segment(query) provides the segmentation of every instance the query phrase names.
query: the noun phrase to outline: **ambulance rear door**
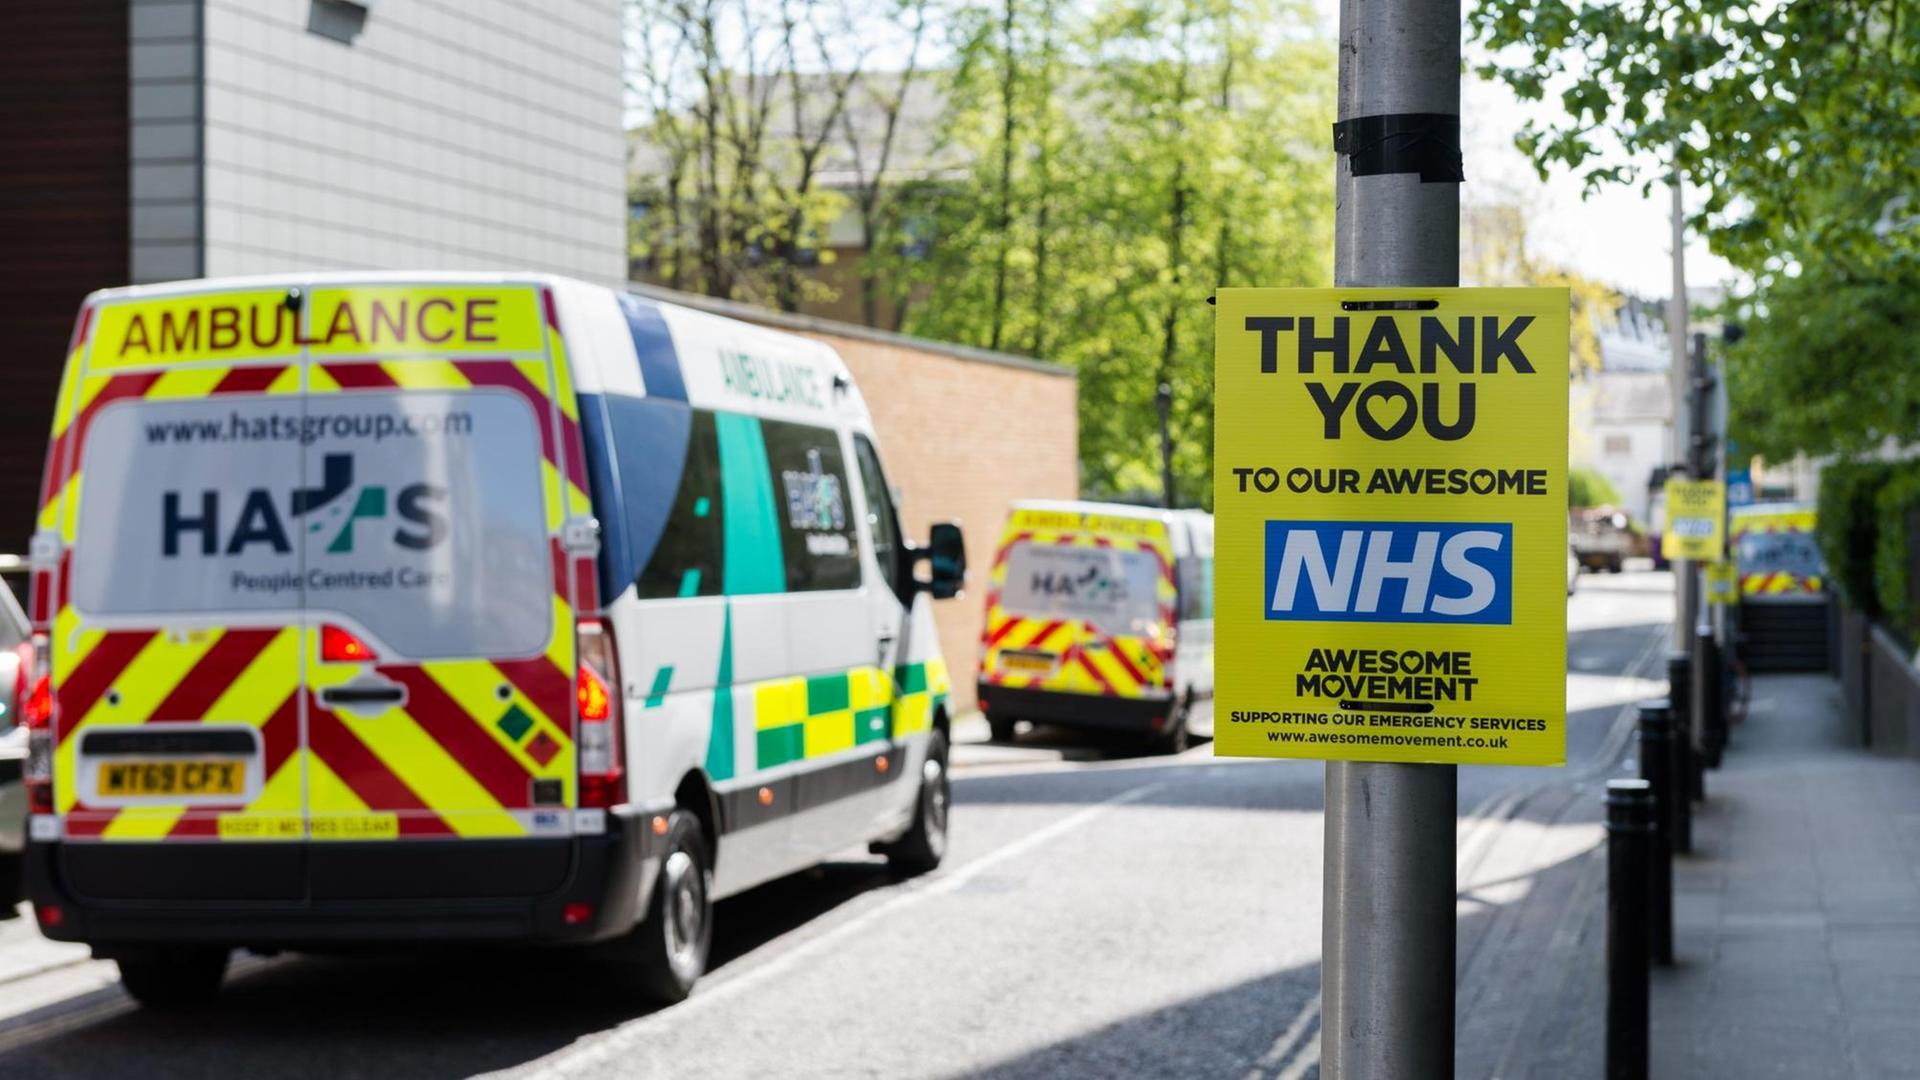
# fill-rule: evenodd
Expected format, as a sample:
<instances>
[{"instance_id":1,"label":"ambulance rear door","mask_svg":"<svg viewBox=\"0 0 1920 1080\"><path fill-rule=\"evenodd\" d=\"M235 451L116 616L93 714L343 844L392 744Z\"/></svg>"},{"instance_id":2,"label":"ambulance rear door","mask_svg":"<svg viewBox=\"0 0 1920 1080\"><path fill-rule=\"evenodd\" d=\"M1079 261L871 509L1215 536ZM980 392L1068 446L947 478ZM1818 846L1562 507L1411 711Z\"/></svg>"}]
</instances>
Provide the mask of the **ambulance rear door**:
<instances>
[{"instance_id":1,"label":"ambulance rear door","mask_svg":"<svg viewBox=\"0 0 1920 1080\"><path fill-rule=\"evenodd\" d=\"M195 290L139 290L97 297L82 313L56 407L34 550L36 631L47 634L53 691L55 834L35 826L39 839L62 839L62 872L75 892L100 899L298 899L304 892L305 782L301 661L303 534L287 512L303 486L301 342L285 288L214 288ZM283 840L243 854L247 873L235 874L234 845Z\"/></svg>"},{"instance_id":2,"label":"ambulance rear door","mask_svg":"<svg viewBox=\"0 0 1920 1080\"><path fill-rule=\"evenodd\" d=\"M576 818L575 610L595 610L592 539L575 401L551 293L536 283L321 283L305 299L309 357L307 423L299 448L310 499L300 508L309 634L304 657L312 689L305 744L309 754L308 820L315 897L440 892L535 895L561 886L570 870L570 846L558 842L593 824ZM468 840L470 858L429 862L408 857L410 840ZM368 876L364 843L350 857L333 855L333 841L394 841L391 864Z\"/></svg>"}]
</instances>

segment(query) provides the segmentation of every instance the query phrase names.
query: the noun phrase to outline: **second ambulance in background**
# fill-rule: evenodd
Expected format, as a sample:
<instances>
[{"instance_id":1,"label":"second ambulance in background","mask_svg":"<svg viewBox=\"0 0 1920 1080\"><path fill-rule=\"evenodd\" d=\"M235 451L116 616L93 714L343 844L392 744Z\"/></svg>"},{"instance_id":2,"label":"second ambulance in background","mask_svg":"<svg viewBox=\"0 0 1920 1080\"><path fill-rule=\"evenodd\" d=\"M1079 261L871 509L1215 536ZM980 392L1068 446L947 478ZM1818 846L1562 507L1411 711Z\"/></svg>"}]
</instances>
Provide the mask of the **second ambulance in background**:
<instances>
[{"instance_id":1,"label":"second ambulance in background","mask_svg":"<svg viewBox=\"0 0 1920 1080\"><path fill-rule=\"evenodd\" d=\"M1213 517L1207 513L1089 502L1031 501L1016 504L1001 539L991 572L977 700L996 741L1011 740L1018 720L1145 735L1163 752L1186 749L1190 715L1195 701L1210 697L1213 689Z\"/></svg>"}]
</instances>

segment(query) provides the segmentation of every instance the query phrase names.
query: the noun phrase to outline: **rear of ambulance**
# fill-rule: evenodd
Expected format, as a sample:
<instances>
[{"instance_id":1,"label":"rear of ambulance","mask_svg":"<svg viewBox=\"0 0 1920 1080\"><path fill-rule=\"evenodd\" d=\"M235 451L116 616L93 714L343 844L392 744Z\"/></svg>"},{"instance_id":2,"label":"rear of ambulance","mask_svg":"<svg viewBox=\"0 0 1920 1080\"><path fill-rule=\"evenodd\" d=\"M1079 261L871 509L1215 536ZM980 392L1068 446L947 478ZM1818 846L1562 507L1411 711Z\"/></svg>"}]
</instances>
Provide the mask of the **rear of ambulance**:
<instances>
[{"instance_id":1,"label":"rear of ambulance","mask_svg":"<svg viewBox=\"0 0 1920 1080\"><path fill-rule=\"evenodd\" d=\"M1062 505L1033 504L1015 507L995 554L983 634L977 701L998 733L1019 720L1164 735L1178 716L1173 688L1177 595L1170 531L1165 517Z\"/></svg>"},{"instance_id":2,"label":"rear of ambulance","mask_svg":"<svg viewBox=\"0 0 1920 1080\"><path fill-rule=\"evenodd\" d=\"M35 670L29 695L29 891L44 933L123 957L166 944L274 946L395 939L591 939L632 924L640 830L626 827L613 652L600 627L593 563L596 544L565 345L551 286L541 281L452 275L196 282L95 293L80 311L57 404L31 561Z\"/></svg>"}]
</instances>

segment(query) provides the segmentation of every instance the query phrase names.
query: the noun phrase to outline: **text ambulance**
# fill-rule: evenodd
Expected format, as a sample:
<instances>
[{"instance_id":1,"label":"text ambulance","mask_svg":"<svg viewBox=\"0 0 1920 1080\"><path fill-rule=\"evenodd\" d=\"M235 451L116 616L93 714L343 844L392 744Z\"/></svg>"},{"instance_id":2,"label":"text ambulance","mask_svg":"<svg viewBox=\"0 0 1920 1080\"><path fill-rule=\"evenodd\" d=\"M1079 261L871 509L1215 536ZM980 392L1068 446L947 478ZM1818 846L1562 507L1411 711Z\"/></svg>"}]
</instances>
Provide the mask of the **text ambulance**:
<instances>
[{"instance_id":1,"label":"text ambulance","mask_svg":"<svg viewBox=\"0 0 1920 1080\"><path fill-rule=\"evenodd\" d=\"M389 940L618 940L636 987L662 999L683 997L706 964L713 900L808 865L849 844L871 843L907 872L937 865L946 844L947 679L926 598L954 595L965 572L957 528L936 525L930 552L902 537L862 395L826 345L560 278L394 274L207 281L98 292L81 309L58 401L32 558L36 677L29 700L29 888L43 932L118 959L127 989L147 1003L202 998L218 989L232 947L280 948Z\"/></svg>"},{"instance_id":2,"label":"text ambulance","mask_svg":"<svg viewBox=\"0 0 1920 1080\"><path fill-rule=\"evenodd\" d=\"M1019 719L1151 736L1161 749L1176 753L1187 746L1189 714L1195 699L1211 696L1213 685L1212 616L1213 517L1200 511L1167 511L1117 504L1029 501L1016 504L1004 531L991 573L977 698L996 740L1010 740Z\"/></svg>"}]
</instances>

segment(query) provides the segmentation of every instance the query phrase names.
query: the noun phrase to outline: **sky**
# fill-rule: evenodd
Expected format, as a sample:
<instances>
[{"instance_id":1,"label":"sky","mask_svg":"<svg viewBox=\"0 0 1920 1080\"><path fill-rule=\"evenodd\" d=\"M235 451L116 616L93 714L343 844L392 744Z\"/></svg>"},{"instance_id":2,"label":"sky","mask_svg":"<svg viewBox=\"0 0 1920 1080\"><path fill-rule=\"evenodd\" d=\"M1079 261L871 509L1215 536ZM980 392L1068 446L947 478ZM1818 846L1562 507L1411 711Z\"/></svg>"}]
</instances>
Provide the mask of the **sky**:
<instances>
[{"instance_id":1,"label":"sky","mask_svg":"<svg viewBox=\"0 0 1920 1080\"><path fill-rule=\"evenodd\" d=\"M1534 211L1529 237L1538 256L1643 299L1666 297L1671 285L1670 190L1658 184L1643 198L1638 184L1610 186L1583 199L1581 182L1560 168L1543 181L1511 140L1533 108L1547 107L1517 101L1506 87L1468 75L1462 89L1462 144L1467 182L1462 196L1468 201L1516 201ZM1735 274L1725 261L1707 251L1705 242L1690 234L1686 257L1688 291L1730 283ZM1689 192L1688 207L1694 207L1697 193Z\"/></svg>"},{"instance_id":2,"label":"sky","mask_svg":"<svg viewBox=\"0 0 1920 1080\"><path fill-rule=\"evenodd\" d=\"M1466 202L1515 202L1534 211L1529 234L1535 255L1629 294L1651 299L1667 297L1671 285L1669 191L1658 185L1644 198L1637 184L1610 187L1583 200L1581 183L1561 168L1542 183L1533 167L1511 141L1532 109L1557 109L1556 105L1520 103L1504 85L1485 81L1469 72L1462 77L1462 146L1467 182L1462 193ZM1690 236L1686 254L1688 290L1726 284L1735 278L1730 266L1706 250L1705 243ZM1314 0L1323 26L1331 34L1338 25L1339 0Z\"/></svg>"}]
</instances>

